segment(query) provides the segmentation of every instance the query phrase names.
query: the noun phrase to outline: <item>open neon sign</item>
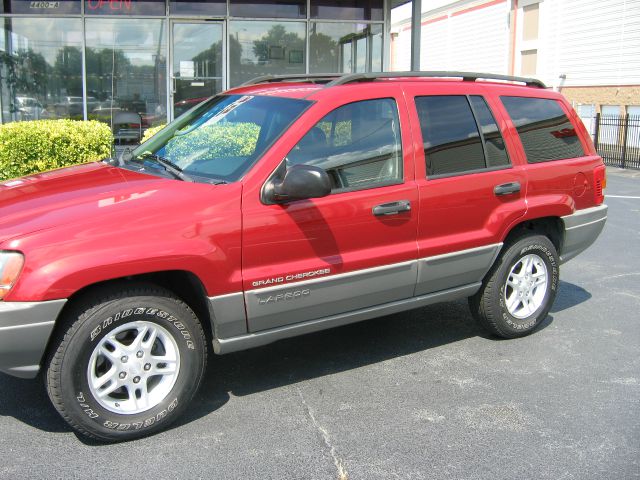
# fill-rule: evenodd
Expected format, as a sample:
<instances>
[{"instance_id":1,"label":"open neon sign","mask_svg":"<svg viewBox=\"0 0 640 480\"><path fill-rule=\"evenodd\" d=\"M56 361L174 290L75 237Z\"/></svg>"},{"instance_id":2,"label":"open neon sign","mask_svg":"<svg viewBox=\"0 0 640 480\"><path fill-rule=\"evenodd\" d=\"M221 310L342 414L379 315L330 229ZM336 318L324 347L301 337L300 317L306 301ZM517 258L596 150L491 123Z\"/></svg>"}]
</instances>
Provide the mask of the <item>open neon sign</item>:
<instances>
[{"instance_id":1,"label":"open neon sign","mask_svg":"<svg viewBox=\"0 0 640 480\"><path fill-rule=\"evenodd\" d=\"M87 0L87 7L91 10L97 10L108 7L109 9L118 11L119 10L131 10L131 6L132 0Z\"/></svg>"}]
</instances>

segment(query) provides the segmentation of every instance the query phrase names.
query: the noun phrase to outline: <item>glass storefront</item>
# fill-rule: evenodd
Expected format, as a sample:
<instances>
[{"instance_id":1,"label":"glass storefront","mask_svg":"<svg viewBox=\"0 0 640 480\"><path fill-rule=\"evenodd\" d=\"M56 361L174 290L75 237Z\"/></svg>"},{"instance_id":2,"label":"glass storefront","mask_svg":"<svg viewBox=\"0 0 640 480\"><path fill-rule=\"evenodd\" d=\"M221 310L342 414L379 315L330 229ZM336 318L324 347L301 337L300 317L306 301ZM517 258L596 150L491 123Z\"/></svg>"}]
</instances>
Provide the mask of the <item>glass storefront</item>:
<instances>
[{"instance_id":1,"label":"glass storefront","mask_svg":"<svg viewBox=\"0 0 640 480\"><path fill-rule=\"evenodd\" d=\"M166 122L166 46L165 19L139 19L91 18L86 20L86 54L87 118L104 121L112 125L116 140L124 140L123 135L131 136L130 129L138 125L143 129ZM123 125L126 131L120 131Z\"/></svg>"},{"instance_id":2,"label":"glass storefront","mask_svg":"<svg viewBox=\"0 0 640 480\"><path fill-rule=\"evenodd\" d=\"M117 142L136 143L145 129L171 120L207 97L261 75L317 73L345 73L383 70L384 0L1 0L0 5L0 122L8 122L51 118L96 119L111 124Z\"/></svg>"}]
</instances>

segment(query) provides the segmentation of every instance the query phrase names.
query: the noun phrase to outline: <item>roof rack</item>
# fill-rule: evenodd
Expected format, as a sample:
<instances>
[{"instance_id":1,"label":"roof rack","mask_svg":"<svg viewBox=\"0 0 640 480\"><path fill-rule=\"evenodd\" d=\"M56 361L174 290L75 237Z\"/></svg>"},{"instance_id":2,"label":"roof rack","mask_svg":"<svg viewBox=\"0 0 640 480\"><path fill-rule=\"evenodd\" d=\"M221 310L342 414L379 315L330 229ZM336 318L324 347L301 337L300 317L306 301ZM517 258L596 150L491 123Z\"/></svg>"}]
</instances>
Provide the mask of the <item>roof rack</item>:
<instances>
[{"instance_id":1,"label":"roof rack","mask_svg":"<svg viewBox=\"0 0 640 480\"><path fill-rule=\"evenodd\" d=\"M547 88L543 81L533 78L496 74L469 72L447 71L406 71L404 72L381 72L359 73L350 74L342 76L328 83L325 87L329 87L357 82L368 81L383 78L404 78L408 77L427 78L462 78L463 81L475 81L480 79L487 80L496 80L523 83L527 86L542 88Z\"/></svg>"},{"instance_id":2,"label":"roof rack","mask_svg":"<svg viewBox=\"0 0 640 480\"><path fill-rule=\"evenodd\" d=\"M334 73L312 74L269 75L257 77L242 84L241 86L248 86L263 83L283 82L288 80L304 82L319 83L324 83L326 88L335 86L386 78L460 78L464 81L489 80L496 80L521 83L531 87L547 88L543 82L534 78L505 75L499 74L468 72L447 71L407 71L403 72L377 72L345 74Z\"/></svg>"}]
</instances>

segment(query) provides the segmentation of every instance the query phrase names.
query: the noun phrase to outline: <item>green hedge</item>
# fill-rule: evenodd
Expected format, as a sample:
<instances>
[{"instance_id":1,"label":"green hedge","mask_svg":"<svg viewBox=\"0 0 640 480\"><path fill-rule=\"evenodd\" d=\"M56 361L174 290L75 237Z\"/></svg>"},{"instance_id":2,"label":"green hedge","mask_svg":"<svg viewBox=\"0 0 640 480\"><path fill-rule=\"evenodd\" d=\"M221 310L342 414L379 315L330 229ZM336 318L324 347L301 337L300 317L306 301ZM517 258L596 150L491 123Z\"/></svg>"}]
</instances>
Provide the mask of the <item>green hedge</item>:
<instances>
[{"instance_id":1,"label":"green hedge","mask_svg":"<svg viewBox=\"0 0 640 480\"><path fill-rule=\"evenodd\" d=\"M166 126L166 124L162 124L155 127L148 128L144 133L141 142L142 143L146 142L148 140Z\"/></svg>"},{"instance_id":2,"label":"green hedge","mask_svg":"<svg viewBox=\"0 0 640 480\"><path fill-rule=\"evenodd\" d=\"M0 125L0 180L8 179L81 163L99 160L110 156L113 139L109 125L96 121L52 120L40 120L36 121L18 122Z\"/></svg>"}]
</instances>

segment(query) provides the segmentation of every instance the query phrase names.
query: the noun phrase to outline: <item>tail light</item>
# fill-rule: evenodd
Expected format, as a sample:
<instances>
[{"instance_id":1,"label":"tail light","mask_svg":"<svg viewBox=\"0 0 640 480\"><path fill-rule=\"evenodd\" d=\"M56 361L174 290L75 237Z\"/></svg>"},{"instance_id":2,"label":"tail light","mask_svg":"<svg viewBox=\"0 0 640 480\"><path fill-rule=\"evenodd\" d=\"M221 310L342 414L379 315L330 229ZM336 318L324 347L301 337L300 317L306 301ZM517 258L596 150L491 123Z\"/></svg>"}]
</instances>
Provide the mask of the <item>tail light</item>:
<instances>
[{"instance_id":1,"label":"tail light","mask_svg":"<svg viewBox=\"0 0 640 480\"><path fill-rule=\"evenodd\" d=\"M596 205L602 204L604 200L604 191L606 187L606 167L604 165L594 168L594 198Z\"/></svg>"}]
</instances>

